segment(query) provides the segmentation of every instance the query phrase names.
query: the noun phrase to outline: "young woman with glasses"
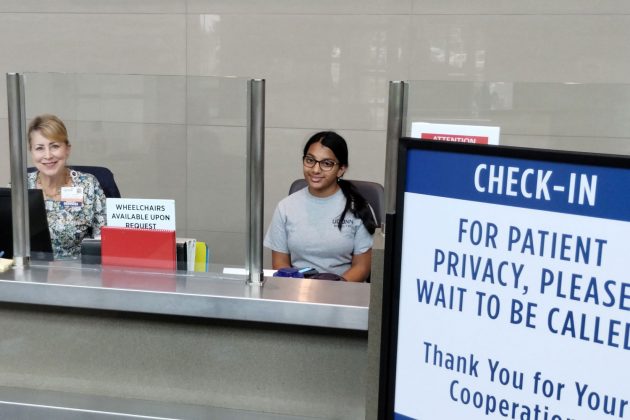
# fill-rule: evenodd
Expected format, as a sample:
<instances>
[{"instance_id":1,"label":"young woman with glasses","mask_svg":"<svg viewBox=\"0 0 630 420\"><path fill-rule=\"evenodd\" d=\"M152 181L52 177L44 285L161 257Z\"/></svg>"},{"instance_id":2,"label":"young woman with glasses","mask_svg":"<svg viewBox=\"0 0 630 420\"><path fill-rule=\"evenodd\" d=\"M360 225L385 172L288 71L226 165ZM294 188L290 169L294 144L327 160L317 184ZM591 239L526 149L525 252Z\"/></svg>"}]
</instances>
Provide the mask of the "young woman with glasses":
<instances>
[{"instance_id":1,"label":"young woman with glasses","mask_svg":"<svg viewBox=\"0 0 630 420\"><path fill-rule=\"evenodd\" d=\"M368 203L354 187L351 183L342 179L348 167L348 149L345 141L337 132L318 132L310 138L304 147L303 162L304 177L307 183L307 187L283 199L277 206L264 242L265 246L272 250L272 265L275 270L286 267L313 268L320 273L332 273L348 281L360 282L366 280L370 273L372 250L372 236L376 227L375 217Z\"/></svg>"}]
</instances>

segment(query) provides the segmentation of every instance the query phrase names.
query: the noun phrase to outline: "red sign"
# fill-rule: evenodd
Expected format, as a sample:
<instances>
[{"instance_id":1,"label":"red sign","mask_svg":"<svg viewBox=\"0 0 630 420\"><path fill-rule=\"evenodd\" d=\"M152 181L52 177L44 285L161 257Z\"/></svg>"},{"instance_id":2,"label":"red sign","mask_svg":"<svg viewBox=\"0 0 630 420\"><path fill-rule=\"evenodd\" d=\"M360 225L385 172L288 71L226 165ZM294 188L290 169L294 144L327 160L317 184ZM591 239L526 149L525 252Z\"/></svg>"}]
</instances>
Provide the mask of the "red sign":
<instances>
[{"instance_id":1,"label":"red sign","mask_svg":"<svg viewBox=\"0 0 630 420\"><path fill-rule=\"evenodd\" d=\"M420 138L427 140L435 140L451 142L464 143L484 144L488 144L488 137L484 136L474 136L466 135L448 134L422 133Z\"/></svg>"}]
</instances>

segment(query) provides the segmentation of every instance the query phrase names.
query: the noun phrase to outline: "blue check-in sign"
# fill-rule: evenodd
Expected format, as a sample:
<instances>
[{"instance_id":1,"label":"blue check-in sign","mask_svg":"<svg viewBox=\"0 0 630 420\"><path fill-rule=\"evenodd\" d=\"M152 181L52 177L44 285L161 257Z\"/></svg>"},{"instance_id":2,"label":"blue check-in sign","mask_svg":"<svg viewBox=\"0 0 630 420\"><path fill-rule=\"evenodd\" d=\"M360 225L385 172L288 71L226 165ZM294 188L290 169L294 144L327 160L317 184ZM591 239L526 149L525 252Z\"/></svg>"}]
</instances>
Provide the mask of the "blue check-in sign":
<instances>
[{"instance_id":1,"label":"blue check-in sign","mask_svg":"<svg viewBox=\"0 0 630 420\"><path fill-rule=\"evenodd\" d=\"M630 369L630 281L628 266L630 239L630 160L626 158L515 149L453 145L428 145L410 141L402 145L397 213L399 227L394 250L396 300L392 344L392 371L390 417L404 419L630 419L630 389L627 385Z\"/></svg>"}]
</instances>

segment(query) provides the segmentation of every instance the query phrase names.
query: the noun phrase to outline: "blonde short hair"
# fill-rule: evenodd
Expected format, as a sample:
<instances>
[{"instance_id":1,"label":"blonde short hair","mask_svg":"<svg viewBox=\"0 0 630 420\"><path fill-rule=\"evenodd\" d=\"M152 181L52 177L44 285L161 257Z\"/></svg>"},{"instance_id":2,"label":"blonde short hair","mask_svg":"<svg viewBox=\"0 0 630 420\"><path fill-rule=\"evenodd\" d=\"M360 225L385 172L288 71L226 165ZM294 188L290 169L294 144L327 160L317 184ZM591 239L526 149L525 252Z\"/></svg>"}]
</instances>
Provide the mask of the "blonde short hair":
<instances>
[{"instance_id":1,"label":"blonde short hair","mask_svg":"<svg viewBox=\"0 0 630 420\"><path fill-rule=\"evenodd\" d=\"M41 135L52 141L62 142L69 146L69 141L66 126L57 116L50 114L44 114L34 118L29 125L28 134L29 149L31 145L32 133L36 132L40 132Z\"/></svg>"}]
</instances>

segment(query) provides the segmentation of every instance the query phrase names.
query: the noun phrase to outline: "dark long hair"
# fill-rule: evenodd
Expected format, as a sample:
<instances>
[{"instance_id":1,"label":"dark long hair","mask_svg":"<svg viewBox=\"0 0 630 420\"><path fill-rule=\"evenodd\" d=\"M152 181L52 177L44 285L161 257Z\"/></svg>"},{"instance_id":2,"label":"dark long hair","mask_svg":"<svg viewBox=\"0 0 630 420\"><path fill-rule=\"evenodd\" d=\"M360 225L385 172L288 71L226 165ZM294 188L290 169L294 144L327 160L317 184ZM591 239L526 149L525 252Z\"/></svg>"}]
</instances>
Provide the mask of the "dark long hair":
<instances>
[{"instance_id":1,"label":"dark long hair","mask_svg":"<svg viewBox=\"0 0 630 420\"><path fill-rule=\"evenodd\" d=\"M345 215L349 211L362 220L364 225L370 234L374 234L376 227L376 223L373 212L370 208L366 200L350 182L339 178L338 183L346 199L346 203L339 219L338 227L341 231ZM303 155L306 155L311 145L318 142L332 150L336 158L339 162L340 166L348 166L348 149L346 141L338 133L331 131L325 131L317 133L310 137L305 146Z\"/></svg>"}]
</instances>

